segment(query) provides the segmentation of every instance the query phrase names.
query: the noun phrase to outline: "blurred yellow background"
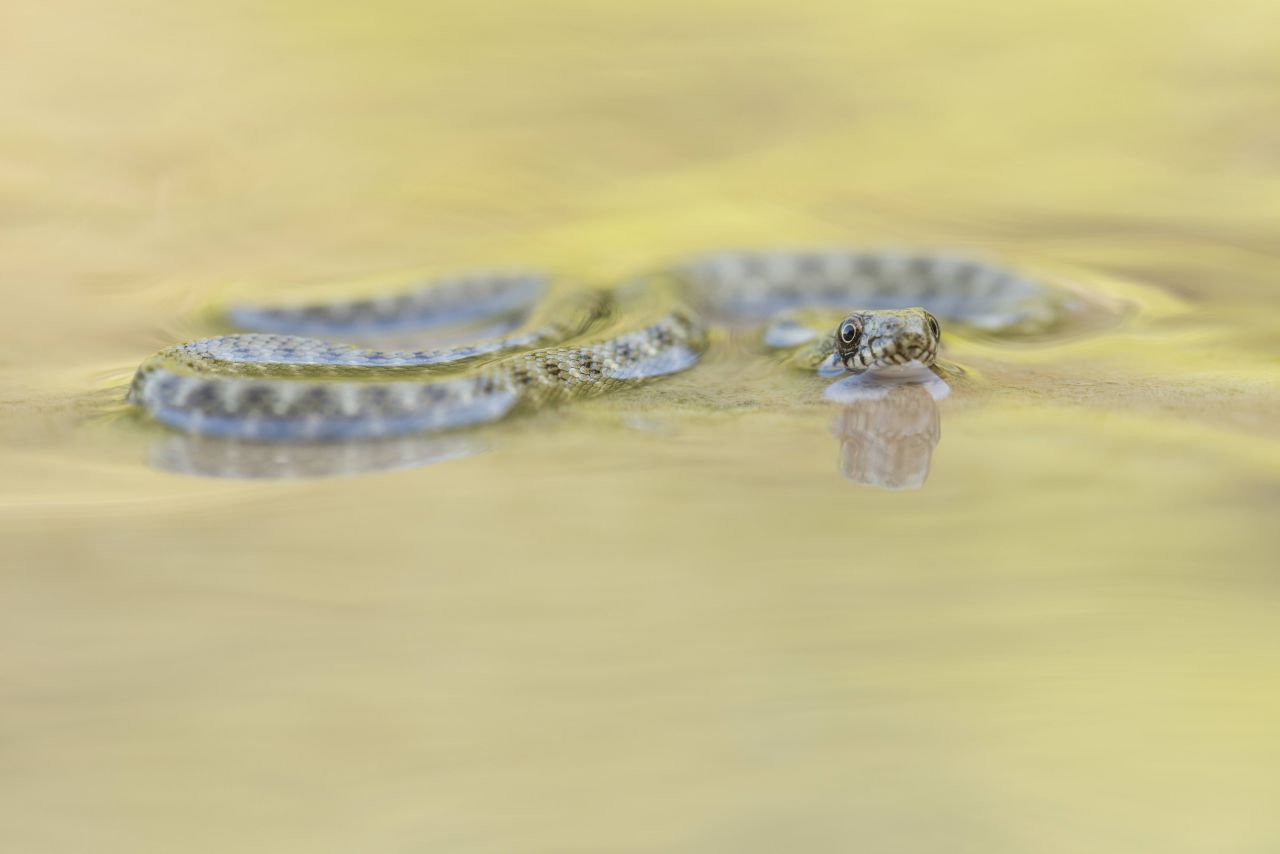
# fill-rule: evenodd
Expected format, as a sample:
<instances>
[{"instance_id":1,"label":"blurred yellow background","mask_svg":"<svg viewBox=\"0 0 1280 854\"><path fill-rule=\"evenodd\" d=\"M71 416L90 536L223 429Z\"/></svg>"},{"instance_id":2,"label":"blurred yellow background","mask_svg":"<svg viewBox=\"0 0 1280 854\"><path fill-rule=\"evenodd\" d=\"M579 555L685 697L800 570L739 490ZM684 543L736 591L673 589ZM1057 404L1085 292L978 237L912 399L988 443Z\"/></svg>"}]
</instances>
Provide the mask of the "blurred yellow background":
<instances>
[{"instance_id":1,"label":"blurred yellow background","mask_svg":"<svg viewBox=\"0 0 1280 854\"><path fill-rule=\"evenodd\" d=\"M1280 501L1280 6L1273 2L766 2L286 3L9 0L0 11L0 440L0 850L16 852L1119 852L1271 852L1280 848L1280 670L1274 520ZM766 377L724 355L648 392L479 432L473 455L413 470L354 479L261 483L181 477L146 464L163 431L120 413L121 384L150 351L196 333L197 310L229 294L293 291L323 280L401 268L532 264L602 280L714 246L805 244L951 244L1074 275L1137 308L1121 329L1037 351L956 342L952 354L975 378L942 405L942 439L925 489L895 494L843 482L819 385Z\"/></svg>"}]
</instances>

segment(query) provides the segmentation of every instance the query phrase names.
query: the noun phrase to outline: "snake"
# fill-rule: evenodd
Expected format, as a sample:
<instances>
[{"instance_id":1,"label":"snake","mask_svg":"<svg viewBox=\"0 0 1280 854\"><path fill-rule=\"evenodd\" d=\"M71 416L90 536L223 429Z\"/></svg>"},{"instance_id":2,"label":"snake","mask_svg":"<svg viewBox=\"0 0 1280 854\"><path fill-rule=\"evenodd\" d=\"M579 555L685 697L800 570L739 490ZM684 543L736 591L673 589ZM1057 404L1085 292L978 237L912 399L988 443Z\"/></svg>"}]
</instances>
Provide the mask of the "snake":
<instances>
[{"instance_id":1,"label":"snake","mask_svg":"<svg viewBox=\"0 0 1280 854\"><path fill-rule=\"evenodd\" d=\"M219 312L222 320L237 331L172 346L146 359L136 370L125 398L164 425L189 434L264 442L304 442L395 437L468 427L643 383L688 370L707 352L713 324L764 323L763 345L790 366L826 374L873 372L904 365L934 366L945 322L997 335L1033 335L1058 327L1071 310L1070 291L993 263L939 252L874 250L776 250L713 252L613 286L573 288L556 295L546 275L519 271L470 274L418 285L377 297L295 305L234 304ZM507 326L501 333L462 343L426 349L387 349L369 345L429 330L489 320Z\"/></svg>"}]
</instances>

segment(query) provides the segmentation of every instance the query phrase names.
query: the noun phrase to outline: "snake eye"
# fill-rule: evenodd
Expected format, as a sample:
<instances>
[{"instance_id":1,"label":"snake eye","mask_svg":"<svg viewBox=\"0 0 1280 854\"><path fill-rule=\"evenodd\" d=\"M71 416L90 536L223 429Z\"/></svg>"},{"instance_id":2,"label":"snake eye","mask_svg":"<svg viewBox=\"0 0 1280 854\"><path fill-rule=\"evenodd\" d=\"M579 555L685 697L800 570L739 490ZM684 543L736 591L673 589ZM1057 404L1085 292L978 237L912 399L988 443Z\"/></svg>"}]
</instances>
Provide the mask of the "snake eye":
<instances>
[{"instance_id":1,"label":"snake eye","mask_svg":"<svg viewBox=\"0 0 1280 854\"><path fill-rule=\"evenodd\" d=\"M926 318L928 327L934 339L940 339L941 332L939 324L936 318L932 314L926 313Z\"/></svg>"},{"instance_id":2,"label":"snake eye","mask_svg":"<svg viewBox=\"0 0 1280 854\"><path fill-rule=\"evenodd\" d=\"M853 318L849 318L840 326L839 335L841 342L847 345L852 345L857 339L861 331L860 326Z\"/></svg>"}]
</instances>

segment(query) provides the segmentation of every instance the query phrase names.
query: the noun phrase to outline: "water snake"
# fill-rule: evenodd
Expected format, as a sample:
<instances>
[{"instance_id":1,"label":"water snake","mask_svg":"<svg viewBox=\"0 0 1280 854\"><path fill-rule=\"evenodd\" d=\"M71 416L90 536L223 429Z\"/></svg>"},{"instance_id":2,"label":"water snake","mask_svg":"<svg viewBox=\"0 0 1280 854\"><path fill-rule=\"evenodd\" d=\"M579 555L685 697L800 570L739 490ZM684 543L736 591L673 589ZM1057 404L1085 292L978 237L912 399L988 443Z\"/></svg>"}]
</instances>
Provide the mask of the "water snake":
<instances>
[{"instance_id":1,"label":"water snake","mask_svg":"<svg viewBox=\"0 0 1280 854\"><path fill-rule=\"evenodd\" d=\"M799 251L791 252L727 252L705 256L612 288L584 288L554 299L544 298L545 279L532 274L492 274L463 277L378 298L287 307L233 306L224 312L228 323L246 332L201 339L166 349L141 363L127 397L169 427L201 435L268 441L303 441L396 436L455 428L496 420L511 413L597 394L682 371L695 364L707 347L709 323L769 320L764 341L793 365L830 372L862 372L910 362L931 365L936 357L943 321L998 333L1033 333L1059 324L1067 305L1063 289L984 262L929 252ZM514 330L476 342L427 350L378 349L334 340L376 341L427 327L508 316L523 310L528 318Z\"/></svg>"}]
</instances>

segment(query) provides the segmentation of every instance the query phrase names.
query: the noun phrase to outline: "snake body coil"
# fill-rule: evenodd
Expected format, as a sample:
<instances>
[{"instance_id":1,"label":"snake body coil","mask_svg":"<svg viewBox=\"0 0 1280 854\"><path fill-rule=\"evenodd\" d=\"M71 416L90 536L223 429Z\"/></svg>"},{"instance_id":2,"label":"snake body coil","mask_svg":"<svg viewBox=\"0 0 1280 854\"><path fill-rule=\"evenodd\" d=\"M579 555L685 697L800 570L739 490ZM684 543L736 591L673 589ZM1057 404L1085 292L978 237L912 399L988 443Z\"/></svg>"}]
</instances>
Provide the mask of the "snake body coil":
<instances>
[{"instance_id":1,"label":"snake body coil","mask_svg":"<svg viewBox=\"0 0 1280 854\"><path fill-rule=\"evenodd\" d=\"M127 398L170 427L198 434L258 440L298 441L380 437L456 428L495 420L514 411L592 395L681 371L694 364L707 347L706 317L773 318L765 343L789 351L793 362L809 367L861 371L910 362L933 363L940 335L936 315L948 321L996 332L1032 332L1056 325L1065 309L1060 290L983 263L937 255L863 252L778 252L712 254L666 273L605 291L585 290L562 299L537 301L545 283L539 277L494 275L463 278L384 298L286 308L234 307L225 312L229 323L250 332L203 339L167 349L146 360L136 372ZM470 344L433 350L379 350L328 341L314 335L368 340L428 327L507 315L534 305L526 323L511 333ZM835 325L823 310L858 309Z\"/></svg>"}]
</instances>

